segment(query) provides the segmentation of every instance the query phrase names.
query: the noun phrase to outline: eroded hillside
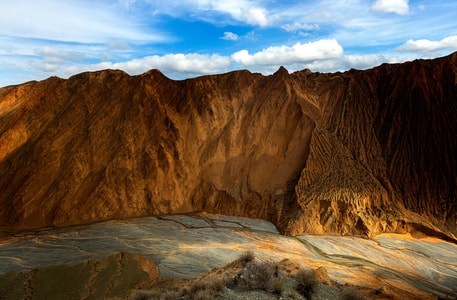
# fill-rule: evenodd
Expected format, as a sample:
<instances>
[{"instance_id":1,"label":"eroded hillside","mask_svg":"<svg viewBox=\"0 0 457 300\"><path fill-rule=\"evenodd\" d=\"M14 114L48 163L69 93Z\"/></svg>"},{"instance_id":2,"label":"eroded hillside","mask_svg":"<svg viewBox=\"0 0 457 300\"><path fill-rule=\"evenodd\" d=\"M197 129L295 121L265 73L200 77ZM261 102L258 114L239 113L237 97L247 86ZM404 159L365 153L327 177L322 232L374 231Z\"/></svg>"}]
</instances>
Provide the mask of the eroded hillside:
<instances>
[{"instance_id":1,"label":"eroded hillside","mask_svg":"<svg viewBox=\"0 0 457 300\"><path fill-rule=\"evenodd\" d=\"M329 74L313 73L307 70L290 74L283 68L269 76L240 71L179 81L170 80L155 69L137 77L113 70L80 74L67 79L55 78L0 88L0 226L9 230L55 225L68 225L113 218L168 213L202 211L261 218L272 221L288 234L311 233L361 234L370 236L382 232L419 232L456 238L457 232L456 220L457 124L457 53L444 58L381 66L370 70Z\"/></svg>"}]
</instances>

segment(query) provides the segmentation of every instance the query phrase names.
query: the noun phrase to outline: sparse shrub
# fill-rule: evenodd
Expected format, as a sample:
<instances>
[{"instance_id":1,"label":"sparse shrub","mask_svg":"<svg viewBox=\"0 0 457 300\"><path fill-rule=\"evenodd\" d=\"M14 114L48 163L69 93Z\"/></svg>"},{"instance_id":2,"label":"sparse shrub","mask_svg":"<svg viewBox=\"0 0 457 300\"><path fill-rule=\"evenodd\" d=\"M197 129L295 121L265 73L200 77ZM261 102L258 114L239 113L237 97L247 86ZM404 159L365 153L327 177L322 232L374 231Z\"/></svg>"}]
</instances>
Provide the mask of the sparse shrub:
<instances>
[{"instance_id":1,"label":"sparse shrub","mask_svg":"<svg viewBox=\"0 0 457 300\"><path fill-rule=\"evenodd\" d=\"M267 291L273 291L273 282L277 288L278 285L277 280L279 280L278 276L279 274L278 267L276 264L266 261L250 261L243 269L239 277L239 287L246 289L259 289Z\"/></svg>"},{"instance_id":2,"label":"sparse shrub","mask_svg":"<svg viewBox=\"0 0 457 300\"><path fill-rule=\"evenodd\" d=\"M240 262L242 267L244 267L249 263L254 260L255 256L253 252L251 251L246 251L239 257L237 261Z\"/></svg>"},{"instance_id":3,"label":"sparse shrub","mask_svg":"<svg viewBox=\"0 0 457 300\"><path fill-rule=\"evenodd\" d=\"M341 297L342 300L362 300L366 298L362 295L360 293L356 288L352 287L345 287L347 288L343 288L342 292Z\"/></svg>"},{"instance_id":4,"label":"sparse shrub","mask_svg":"<svg viewBox=\"0 0 457 300\"><path fill-rule=\"evenodd\" d=\"M316 292L319 282L316 274L314 270L301 270L296 274L296 278L297 284L295 289L302 295L308 299L311 299L312 295Z\"/></svg>"}]
</instances>

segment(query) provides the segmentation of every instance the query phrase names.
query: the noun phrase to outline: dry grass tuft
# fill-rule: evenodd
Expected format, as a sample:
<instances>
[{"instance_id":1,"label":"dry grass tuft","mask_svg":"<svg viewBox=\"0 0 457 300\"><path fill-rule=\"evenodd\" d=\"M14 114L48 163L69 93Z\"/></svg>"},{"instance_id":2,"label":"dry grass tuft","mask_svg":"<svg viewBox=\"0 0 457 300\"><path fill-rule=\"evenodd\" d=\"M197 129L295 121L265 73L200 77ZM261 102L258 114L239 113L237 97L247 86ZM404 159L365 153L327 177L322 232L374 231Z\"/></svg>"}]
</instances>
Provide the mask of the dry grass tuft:
<instances>
[{"instance_id":1,"label":"dry grass tuft","mask_svg":"<svg viewBox=\"0 0 457 300\"><path fill-rule=\"evenodd\" d=\"M277 264L267 261L257 261L253 260L244 267L239 275L239 279L238 286L243 289L257 289L264 290L270 292L275 291L277 292L282 290L284 286L283 283L281 286L279 275L279 268Z\"/></svg>"},{"instance_id":2,"label":"dry grass tuft","mask_svg":"<svg viewBox=\"0 0 457 300\"><path fill-rule=\"evenodd\" d=\"M240 263L242 267L246 267L247 264L251 262L255 259L255 254L251 251L247 251L243 253L235 262Z\"/></svg>"}]
</instances>

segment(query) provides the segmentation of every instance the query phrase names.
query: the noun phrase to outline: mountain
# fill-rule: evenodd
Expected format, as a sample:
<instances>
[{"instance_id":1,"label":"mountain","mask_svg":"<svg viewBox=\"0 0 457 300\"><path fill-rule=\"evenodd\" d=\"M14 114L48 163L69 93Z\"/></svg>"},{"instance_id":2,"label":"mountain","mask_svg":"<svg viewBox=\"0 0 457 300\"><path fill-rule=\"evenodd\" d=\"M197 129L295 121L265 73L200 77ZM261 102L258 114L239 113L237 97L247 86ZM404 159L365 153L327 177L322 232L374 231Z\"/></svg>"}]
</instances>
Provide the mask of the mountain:
<instances>
[{"instance_id":1,"label":"mountain","mask_svg":"<svg viewBox=\"0 0 457 300\"><path fill-rule=\"evenodd\" d=\"M305 232L372 236L382 232L408 232L457 239L456 177L457 167L457 52L447 57L396 64L387 64L368 70L326 74L305 70L289 74L283 67L268 77L245 70L178 81L170 80L156 69L135 77L116 70L82 73L66 80L55 78L0 88L0 229L7 230L78 224L114 218L201 211L266 219L275 223L282 232L295 235Z\"/></svg>"}]
</instances>

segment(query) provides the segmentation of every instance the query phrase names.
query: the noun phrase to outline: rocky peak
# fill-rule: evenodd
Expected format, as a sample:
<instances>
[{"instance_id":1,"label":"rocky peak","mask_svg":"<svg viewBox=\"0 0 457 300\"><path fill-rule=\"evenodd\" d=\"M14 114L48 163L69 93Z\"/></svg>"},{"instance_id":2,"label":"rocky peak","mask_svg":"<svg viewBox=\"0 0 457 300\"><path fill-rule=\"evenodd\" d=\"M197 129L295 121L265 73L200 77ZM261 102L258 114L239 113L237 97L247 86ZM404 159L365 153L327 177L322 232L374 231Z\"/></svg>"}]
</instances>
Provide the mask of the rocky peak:
<instances>
[{"instance_id":1,"label":"rocky peak","mask_svg":"<svg viewBox=\"0 0 457 300\"><path fill-rule=\"evenodd\" d=\"M273 74L275 77L280 76L288 76L289 74L288 70L285 67L281 66L280 66L278 70Z\"/></svg>"}]
</instances>

